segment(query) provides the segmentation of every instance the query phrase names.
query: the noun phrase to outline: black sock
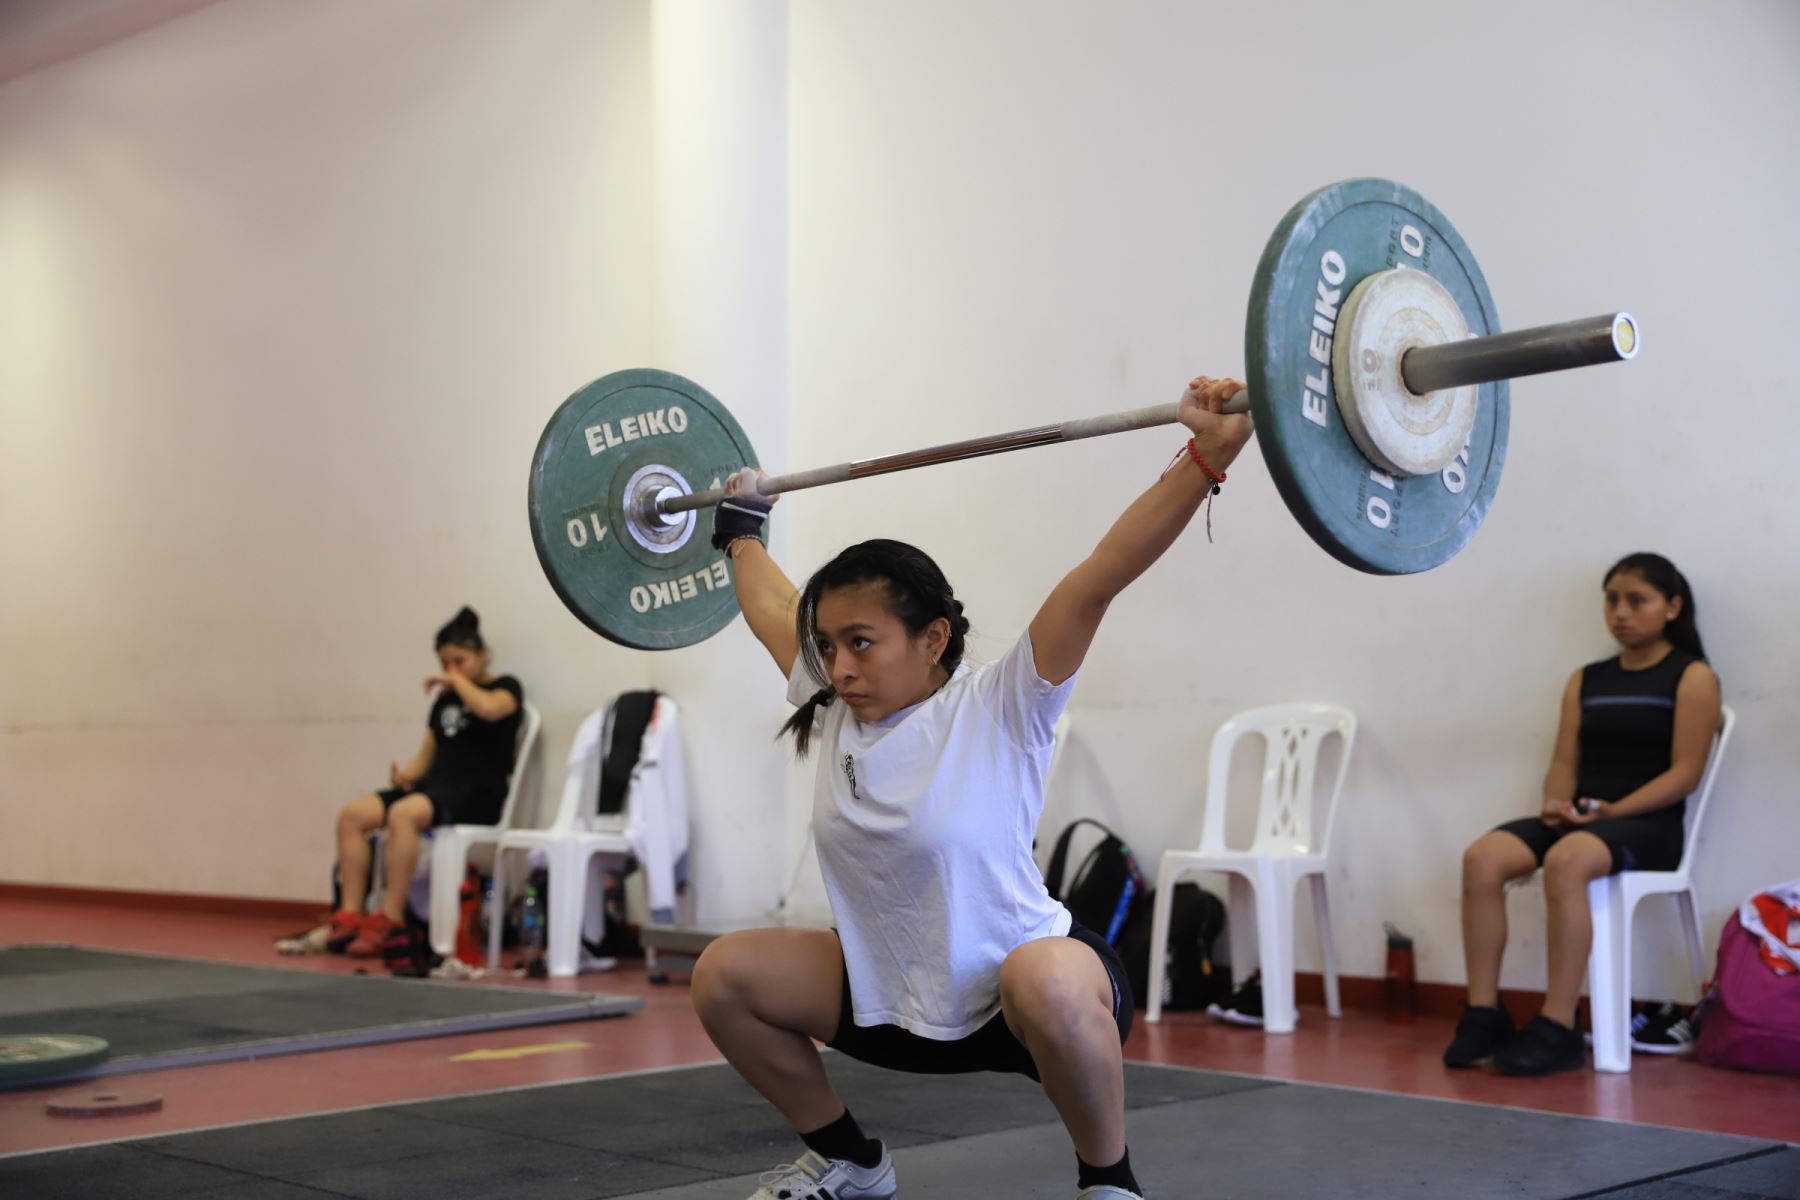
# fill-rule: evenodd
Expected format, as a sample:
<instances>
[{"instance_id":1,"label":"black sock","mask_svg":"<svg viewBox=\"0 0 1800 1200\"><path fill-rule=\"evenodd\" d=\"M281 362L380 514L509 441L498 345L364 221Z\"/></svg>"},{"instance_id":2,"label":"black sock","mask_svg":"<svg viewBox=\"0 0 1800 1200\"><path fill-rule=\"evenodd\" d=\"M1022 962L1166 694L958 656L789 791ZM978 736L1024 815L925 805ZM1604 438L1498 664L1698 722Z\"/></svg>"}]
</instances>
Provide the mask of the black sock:
<instances>
[{"instance_id":1,"label":"black sock","mask_svg":"<svg viewBox=\"0 0 1800 1200\"><path fill-rule=\"evenodd\" d=\"M846 1160L860 1167L872 1167L880 1162L883 1151L881 1142L866 1136L847 1109L838 1119L819 1129L800 1135L808 1148L826 1159Z\"/></svg>"},{"instance_id":2,"label":"black sock","mask_svg":"<svg viewBox=\"0 0 1800 1200\"><path fill-rule=\"evenodd\" d=\"M1096 1167L1082 1160L1078 1153L1078 1189L1104 1185L1121 1188L1131 1192L1141 1194L1141 1190L1130 1167L1128 1149L1116 1164L1106 1167Z\"/></svg>"}]
</instances>

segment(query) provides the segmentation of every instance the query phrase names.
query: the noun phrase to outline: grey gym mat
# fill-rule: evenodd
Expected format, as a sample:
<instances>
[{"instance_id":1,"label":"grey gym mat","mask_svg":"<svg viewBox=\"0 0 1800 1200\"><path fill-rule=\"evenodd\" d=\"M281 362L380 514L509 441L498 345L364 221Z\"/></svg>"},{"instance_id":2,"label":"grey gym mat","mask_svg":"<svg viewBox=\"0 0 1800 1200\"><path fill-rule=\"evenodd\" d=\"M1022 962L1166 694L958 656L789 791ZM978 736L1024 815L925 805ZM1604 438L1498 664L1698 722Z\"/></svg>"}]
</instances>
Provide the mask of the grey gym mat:
<instances>
[{"instance_id":1,"label":"grey gym mat","mask_svg":"<svg viewBox=\"0 0 1800 1200\"><path fill-rule=\"evenodd\" d=\"M778 1116L725 1066L707 1066L452 1098L0 1159L0 1193L50 1200L202 1196L210 1200L300 1200L305 1197L581 1200L626 1196L681 1200L743 1200L756 1189L758 1172L795 1156L800 1146ZM1627 1197L1631 1200L1800 1200L1800 1150L1760 1140L1127 1063L1130 1140L1137 1173L1152 1197L1347 1198ZM996 1076L918 1077L878 1070L829 1054L831 1076L861 1124L893 1146L906 1200L1073 1196L1075 1162L1066 1136L1041 1092L1026 1081Z\"/></svg>"},{"instance_id":2,"label":"grey gym mat","mask_svg":"<svg viewBox=\"0 0 1800 1200\"><path fill-rule=\"evenodd\" d=\"M16 1088L179 1066L619 1015L642 1008L639 997L567 993L391 977L376 961L367 976L289 968L262 967L61 946L0 947L0 1034L77 1033L106 1038L113 1052L106 1063L80 1074L10 1084Z\"/></svg>"}]
</instances>

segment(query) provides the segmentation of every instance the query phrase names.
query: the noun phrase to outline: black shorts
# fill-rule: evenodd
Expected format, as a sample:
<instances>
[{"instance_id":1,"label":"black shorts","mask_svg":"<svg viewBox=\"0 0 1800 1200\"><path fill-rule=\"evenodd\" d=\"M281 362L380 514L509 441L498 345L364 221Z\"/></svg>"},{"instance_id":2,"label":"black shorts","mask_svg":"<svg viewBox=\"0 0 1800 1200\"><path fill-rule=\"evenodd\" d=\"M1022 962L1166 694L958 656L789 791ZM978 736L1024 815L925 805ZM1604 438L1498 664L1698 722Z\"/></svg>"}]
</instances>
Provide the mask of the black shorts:
<instances>
[{"instance_id":1,"label":"black shorts","mask_svg":"<svg viewBox=\"0 0 1800 1200\"><path fill-rule=\"evenodd\" d=\"M979 1029L959 1040L943 1041L926 1038L894 1025L856 1026L850 987L846 971L839 1025L828 1045L854 1059L880 1067L918 1074L954 1074L990 1071L1022 1074L1036 1081L1041 1077L1026 1047L1014 1036L1000 1012ZM1113 989L1113 1012L1122 1046L1131 1026L1135 1006L1124 962L1099 934L1076 923L1067 935L1093 948L1107 970Z\"/></svg>"},{"instance_id":2,"label":"black shorts","mask_svg":"<svg viewBox=\"0 0 1800 1200\"><path fill-rule=\"evenodd\" d=\"M428 775L409 788L386 788L374 793L383 804L384 814L400 799L413 794L423 794L431 801L433 812L432 827L456 824L492 825L498 821L505 797L505 788L453 779L438 779Z\"/></svg>"},{"instance_id":3,"label":"black shorts","mask_svg":"<svg viewBox=\"0 0 1800 1200\"><path fill-rule=\"evenodd\" d=\"M1596 836L1607 846L1612 858L1611 875L1627 870L1672 871L1679 867L1684 845L1684 830L1681 822L1651 816L1599 821L1586 826L1554 828L1539 818L1523 818L1498 826L1495 831L1513 834L1526 844L1541 865L1553 844L1568 833L1583 832Z\"/></svg>"}]
</instances>

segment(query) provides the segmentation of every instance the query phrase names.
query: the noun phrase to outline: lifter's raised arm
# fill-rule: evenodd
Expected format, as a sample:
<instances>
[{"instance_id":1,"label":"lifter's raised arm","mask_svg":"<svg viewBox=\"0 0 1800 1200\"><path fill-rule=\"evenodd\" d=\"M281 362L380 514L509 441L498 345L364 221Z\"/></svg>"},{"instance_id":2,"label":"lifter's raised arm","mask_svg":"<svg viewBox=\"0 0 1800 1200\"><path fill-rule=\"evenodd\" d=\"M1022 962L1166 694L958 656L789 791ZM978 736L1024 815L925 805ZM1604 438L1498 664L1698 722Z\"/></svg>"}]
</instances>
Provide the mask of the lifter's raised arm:
<instances>
[{"instance_id":1,"label":"lifter's raised arm","mask_svg":"<svg viewBox=\"0 0 1800 1200\"><path fill-rule=\"evenodd\" d=\"M715 544L721 544L732 564L731 573L738 603L748 626L786 676L791 673L798 651L795 621L799 591L769 555L760 535L762 520L778 497L757 497L753 500L739 501L740 495L756 495L750 485L761 472L747 466L726 480L727 501L721 503L715 515Z\"/></svg>"},{"instance_id":2,"label":"lifter's raised arm","mask_svg":"<svg viewBox=\"0 0 1800 1200\"><path fill-rule=\"evenodd\" d=\"M1187 452L1123 513L1089 556L1056 586L1030 625L1032 648L1039 676L1050 683L1063 683L1079 668L1101 620L1114 597L1155 562L1183 530L1215 484L1205 469ZM1194 434L1193 447L1211 470L1222 474L1253 435L1253 425L1248 413L1226 415L1220 410L1244 384L1234 379L1211 380L1201 376L1190 383L1180 402L1179 420Z\"/></svg>"}]
</instances>

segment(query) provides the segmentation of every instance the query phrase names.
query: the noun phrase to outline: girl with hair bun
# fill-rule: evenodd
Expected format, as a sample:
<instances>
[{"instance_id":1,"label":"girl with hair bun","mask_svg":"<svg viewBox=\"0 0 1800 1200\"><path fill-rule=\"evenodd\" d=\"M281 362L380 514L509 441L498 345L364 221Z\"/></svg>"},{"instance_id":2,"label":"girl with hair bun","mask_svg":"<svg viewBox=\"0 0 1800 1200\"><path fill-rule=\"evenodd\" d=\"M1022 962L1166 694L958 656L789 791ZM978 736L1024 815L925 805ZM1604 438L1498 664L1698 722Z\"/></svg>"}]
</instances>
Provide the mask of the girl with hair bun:
<instances>
[{"instance_id":1,"label":"girl with hair bun","mask_svg":"<svg viewBox=\"0 0 1800 1200\"><path fill-rule=\"evenodd\" d=\"M714 518L714 543L732 558L734 585L748 625L784 674L796 713L783 730L819 761L812 824L836 929L779 928L732 933L710 943L692 973L692 1001L710 1037L738 1072L780 1110L807 1147L797 1161L770 1174L751 1200L851 1200L895 1195L895 1172L886 1147L863 1133L826 1077L815 1040L872 1065L921 1073L1011 1072L1040 1081L1074 1141L1080 1198L1140 1198L1127 1153L1121 1048L1135 1004L1123 963L1111 946L1049 895L1031 853L1056 726L1107 606L1175 541L1252 434L1250 417L1219 412L1241 383L1200 378L1188 385L1179 418L1194 434L1176 460L1049 595L1023 635L999 661L972 667L964 658L969 620L936 562L912 545L867 540L842 551L798 590L772 561L760 537L770 503L755 493L753 469L734 474Z\"/></svg>"},{"instance_id":2,"label":"girl with hair bun","mask_svg":"<svg viewBox=\"0 0 1800 1200\"><path fill-rule=\"evenodd\" d=\"M436 694L429 713L424 741L405 767L390 762L389 786L356 799L339 811L336 827L341 900L332 918L326 944L329 951L360 957L379 956L388 937L403 924L409 882L414 876L421 834L437 825L496 823L506 794L521 717L522 685L512 675L493 676L476 612L466 606L438 631L434 642L441 670L424 680L425 691ZM388 831L384 863L389 884L381 911L364 914L370 875L369 833L385 825Z\"/></svg>"},{"instance_id":3,"label":"girl with hair bun","mask_svg":"<svg viewBox=\"0 0 1800 1200\"><path fill-rule=\"evenodd\" d=\"M1660 554L1636 553L1619 560L1603 576L1604 617L1620 653L1574 671L1563 690L1559 728L1538 816L1509 821L1479 838L1465 851L1462 866L1462 920L1469 995L1452 1043L1443 1054L1446 1066L1463 1069L1489 1061L1503 1074L1533 1076L1581 1068L1587 1055L1574 1018L1593 936L1586 886L1594 879L1627 870L1674 871L1683 857L1685 800L1702 778L1721 713L1720 681L1705 660L1692 588L1674 564ZM1541 1013L1517 1030L1497 994L1507 932L1504 886L1543 865L1548 927L1548 981Z\"/></svg>"}]
</instances>

